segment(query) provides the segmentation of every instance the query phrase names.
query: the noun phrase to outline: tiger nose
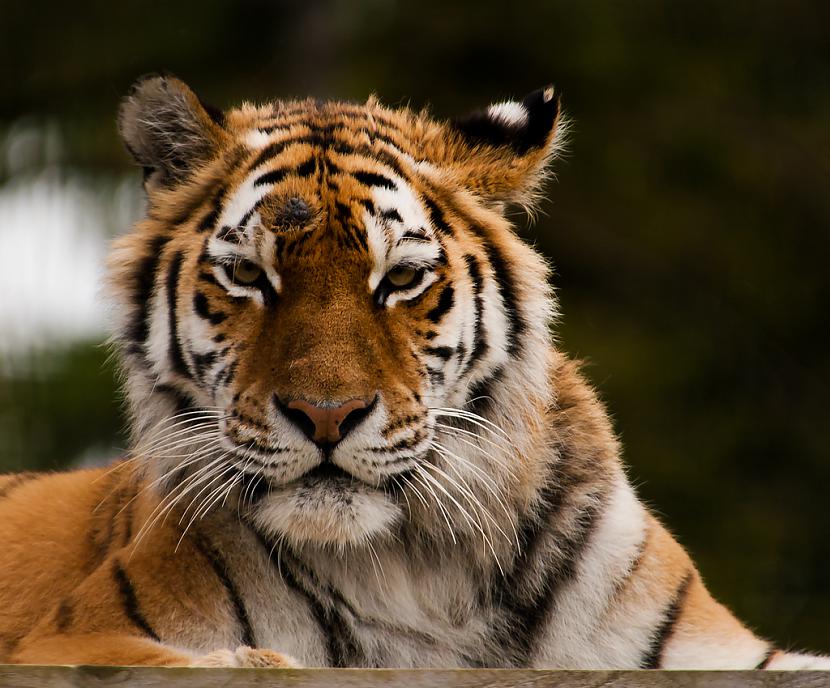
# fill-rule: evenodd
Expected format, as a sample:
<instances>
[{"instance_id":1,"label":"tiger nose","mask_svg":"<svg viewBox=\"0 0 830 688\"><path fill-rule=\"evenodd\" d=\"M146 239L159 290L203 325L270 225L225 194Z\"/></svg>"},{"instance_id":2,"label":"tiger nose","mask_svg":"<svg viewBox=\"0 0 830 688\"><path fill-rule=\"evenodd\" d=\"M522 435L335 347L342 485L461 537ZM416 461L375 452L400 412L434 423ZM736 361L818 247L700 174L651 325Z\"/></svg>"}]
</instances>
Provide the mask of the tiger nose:
<instances>
[{"instance_id":1,"label":"tiger nose","mask_svg":"<svg viewBox=\"0 0 830 688\"><path fill-rule=\"evenodd\" d=\"M279 405L284 414L305 433L308 438L316 444L322 446L332 445L340 441L370 413L375 403L376 398L369 401L357 398L338 405L316 404L303 400L293 400L285 404L278 400Z\"/></svg>"}]
</instances>

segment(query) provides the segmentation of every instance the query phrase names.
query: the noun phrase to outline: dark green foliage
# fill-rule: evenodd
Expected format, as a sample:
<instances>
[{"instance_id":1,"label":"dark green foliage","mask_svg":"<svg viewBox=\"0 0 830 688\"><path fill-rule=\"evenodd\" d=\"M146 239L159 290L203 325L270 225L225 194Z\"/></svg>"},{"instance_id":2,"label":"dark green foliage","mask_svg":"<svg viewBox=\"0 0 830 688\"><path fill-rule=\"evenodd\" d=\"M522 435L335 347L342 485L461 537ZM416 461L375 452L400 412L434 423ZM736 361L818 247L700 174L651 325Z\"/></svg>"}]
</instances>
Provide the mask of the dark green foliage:
<instances>
[{"instance_id":1,"label":"dark green foliage","mask_svg":"<svg viewBox=\"0 0 830 688\"><path fill-rule=\"evenodd\" d=\"M126 424L121 414L120 396L117 391L113 363L107 360L109 351L98 342L79 342L64 348L33 353L6 369L0 368L0 472L27 470L58 470L73 462L97 464L125 454L126 440L122 432Z\"/></svg>"}]
</instances>

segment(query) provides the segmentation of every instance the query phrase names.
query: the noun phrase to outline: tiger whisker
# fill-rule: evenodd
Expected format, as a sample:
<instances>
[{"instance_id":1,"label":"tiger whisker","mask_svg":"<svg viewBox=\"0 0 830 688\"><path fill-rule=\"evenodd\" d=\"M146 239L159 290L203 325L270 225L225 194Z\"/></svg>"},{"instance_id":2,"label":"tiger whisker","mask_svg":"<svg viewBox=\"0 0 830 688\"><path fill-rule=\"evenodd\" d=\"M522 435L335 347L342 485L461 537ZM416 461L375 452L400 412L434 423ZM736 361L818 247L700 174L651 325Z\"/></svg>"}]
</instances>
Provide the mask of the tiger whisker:
<instances>
[{"instance_id":1,"label":"tiger whisker","mask_svg":"<svg viewBox=\"0 0 830 688\"><path fill-rule=\"evenodd\" d=\"M490 536L485 533L481 520L482 515L488 516L493 523L506 539L510 541L509 537L504 532L498 525L485 507L465 484L463 486L444 471L429 462L426 462L422 465L435 471L441 475L447 480L456 486L479 517L477 520L470 517L458 501L436 480L440 487L455 504L471 525L473 525L480 533L487 546L490 550L497 566L503 575L504 573Z\"/></svg>"},{"instance_id":2,"label":"tiger whisker","mask_svg":"<svg viewBox=\"0 0 830 688\"><path fill-rule=\"evenodd\" d=\"M444 415L450 417L456 417L466 419L483 428L500 435L510 442L511 438L505 430L492 421L480 415L462 409L447 407L430 407L429 410L435 412L437 416Z\"/></svg>"},{"instance_id":3,"label":"tiger whisker","mask_svg":"<svg viewBox=\"0 0 830 688\"><path fill-rule=\"evenodd\" d=\"M457 540L449 518L449 514L441 501L438 497L434 490L422 477L422 470L419 464L416 468L416 472L412 474L413 479L416 479L423 488L432 496L434 501L442 515L446 524L452 541L455 546L457 544Z\"/></svg>"},{"instance_id":4,"label":"tiger whisker","mask_svg":"<svg viewBox=\"0 0 830 688\"><path fill-rule=\"evenodd\" d=\"M500 507L504 513L513 532L514 538L512 539L494 522L497 528L508 541L515 541L516 545L520 545L518 534L513 516L504 500L497 492L497 484L481 469L470 461L462 457L455 454L442 445L432 442L433 448L441 454L451 469L461 478L452 462L447 460L446 453L455 460L462 463L479 476L484 482L484 486Z\"/></svg>"},{"instance_id":5,"label":"tiger whisker","mask_svg":"<svg viewBox=\"0 0 830 688\"><path fill-rule=\"evenodd\" d=\"M214 459L204 466L191 474L180 483L167 495L162 499L147 519L134 540L137 546L143 538L155 525L163 515L165 521L167 515L191 490L195 488L211 475L225 458L226 454Z\"/></svg>"}]
</instances>

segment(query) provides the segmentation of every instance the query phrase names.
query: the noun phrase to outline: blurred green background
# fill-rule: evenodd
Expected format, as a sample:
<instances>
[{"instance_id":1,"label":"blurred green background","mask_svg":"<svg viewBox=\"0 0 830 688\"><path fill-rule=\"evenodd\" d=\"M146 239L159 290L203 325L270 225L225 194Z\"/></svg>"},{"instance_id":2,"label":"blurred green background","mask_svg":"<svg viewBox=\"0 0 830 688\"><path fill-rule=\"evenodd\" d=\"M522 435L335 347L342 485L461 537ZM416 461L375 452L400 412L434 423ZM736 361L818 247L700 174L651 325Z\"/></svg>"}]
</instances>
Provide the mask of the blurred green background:
<instances>
[{"instance_id":1,"label":"blurred green background","mask_svg":"<svg viewBox=\"0 0 830 688\"><path fill-rule=\"evenodd\" d=\"M639 491L691 551L713 591L753 627L784 645L830 651L830 515L826 497L830 480L830 355L827 344L830 295L830 4L819 2L626 1L614 2L397 2L386 0L279 2L0 2L0 470L51 469L114 457L125 445L119 400L103 337L104 309L93 295L107 241L140 213L139 178L118 143L113 122L119 98L138 75L163 68L179 75L208 101L224 106L246 99L309 95L363 99L373 91L389 104L430 105L438 116L450 116L555 82L574 121L569 157L560 163L540 220L522 232L552 259L563 312L559 335L564 349L589 361L587 372L609 404Z\"/></svg>"}]
</instances>

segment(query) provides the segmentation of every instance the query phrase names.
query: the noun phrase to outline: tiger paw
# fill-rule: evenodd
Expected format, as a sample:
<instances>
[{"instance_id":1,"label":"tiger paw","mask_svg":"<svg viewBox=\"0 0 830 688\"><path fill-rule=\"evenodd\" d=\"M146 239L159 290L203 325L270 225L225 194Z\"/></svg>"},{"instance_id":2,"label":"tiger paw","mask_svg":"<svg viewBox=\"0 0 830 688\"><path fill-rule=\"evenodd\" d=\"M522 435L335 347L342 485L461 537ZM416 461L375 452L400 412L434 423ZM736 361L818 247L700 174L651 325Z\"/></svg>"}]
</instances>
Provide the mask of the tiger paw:
<instances>
[{"instance_id":1,"label":"tiger paw","mask_svg":"<svg viewBox=\"0 0 830 688\"><path fill-rule=\"evenodd\" d=\"M190 665L197 667L223 667L246 668L298 668L302 665L290 656L272 650L264 649L256 649L245 646L241 646L234 650L223 649L215 651L194 660Z\"/></svg>"}]
</instances>

